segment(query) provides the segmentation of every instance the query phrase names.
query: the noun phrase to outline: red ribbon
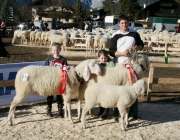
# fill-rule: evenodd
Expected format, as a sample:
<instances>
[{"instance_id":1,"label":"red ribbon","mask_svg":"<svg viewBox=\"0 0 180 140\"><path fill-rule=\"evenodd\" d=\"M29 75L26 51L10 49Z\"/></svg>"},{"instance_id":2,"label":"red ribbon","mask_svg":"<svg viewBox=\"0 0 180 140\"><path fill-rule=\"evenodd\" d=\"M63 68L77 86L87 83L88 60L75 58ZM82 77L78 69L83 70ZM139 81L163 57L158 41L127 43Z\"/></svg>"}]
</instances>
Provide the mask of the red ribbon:
<instances>
[{"instance_id":1,"label":"red ribbon","mask_svg":"<svg viewBox=\"0 0 180 140\"><path fill-rule=\"evenodd\" d=\"M125 66L124 67L128 69L130 74L132 84L133 84L139 79L137 74L136 73L133 69L131 64L127 63L123 65Z\"/></svg>"},{"instance_id":2,"label":"red ribbon","mask_svg":"<svg viewBox=\"0 0 180 140\"><path fill-rule=\"evenodd\" d=\"M60 80L60 84L59 93L62 94L65 92L66 88L67 78L67 74L68 66L65 65L61 67L61 71Z\"/></svg>"}]
</instances>

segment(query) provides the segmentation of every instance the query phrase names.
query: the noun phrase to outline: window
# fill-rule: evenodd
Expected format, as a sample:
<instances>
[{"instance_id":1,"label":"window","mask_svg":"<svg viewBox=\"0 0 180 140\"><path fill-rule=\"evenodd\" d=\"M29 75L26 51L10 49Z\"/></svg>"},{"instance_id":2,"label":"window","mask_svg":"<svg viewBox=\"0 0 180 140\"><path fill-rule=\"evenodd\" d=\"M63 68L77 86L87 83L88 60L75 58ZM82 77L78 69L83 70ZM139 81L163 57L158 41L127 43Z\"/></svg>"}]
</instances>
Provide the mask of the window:
<instances>
[{"instance_id":1,"label":"window","mask_svg":"<svg viewBox=\"0 0 180 140\"><path fill-rule=\"evenodd\" d=\"M144 26L140 23L134 23L134 26L137 27L142 27Z\"/></svg>"}]
</instances>

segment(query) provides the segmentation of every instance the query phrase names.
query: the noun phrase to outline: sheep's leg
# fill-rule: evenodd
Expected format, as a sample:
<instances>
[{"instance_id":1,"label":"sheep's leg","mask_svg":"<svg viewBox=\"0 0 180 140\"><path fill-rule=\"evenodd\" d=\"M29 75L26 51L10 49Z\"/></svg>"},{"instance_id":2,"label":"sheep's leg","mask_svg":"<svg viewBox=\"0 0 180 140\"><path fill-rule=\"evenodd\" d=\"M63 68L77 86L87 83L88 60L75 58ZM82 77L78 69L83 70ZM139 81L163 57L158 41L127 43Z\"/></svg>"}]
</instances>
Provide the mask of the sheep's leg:
<instances>
[{"instance_id":1,"label":"sheep's leg","mask_svg":"<svg viewBox=\"0 0 180 140\"><path fill-rule=\"evenodd\" d=\"M14 44L14 43L16 39L16 38L15 36L12 40L12 44Z\"/></svg>"},{"instance_id":2,"label":"sheep's leg","mask_svg":"<svg viewBox=\"0 0 180 140\"><path fill-rule=\"evenodd\" d=\"M71 123L73 123L73 121L71 115L71 107L70 103L71 102L67 103L68 117Z\"/></svg>"},{"instance_id":3,"label":"sheep's leg","mask_svg":"<svg viewBox=\"0 0 180 140\"><path fill-rule=\"evenodd\" d=\"M79 100L77 104L78 117L79 122L80 121L81 113L81 108L82 100Z\"/></svg>"},{"instance_id":4,"label":"sheep's leg","mask_svg":"<svg viewBox=\"0 0 180 140\"><path fill-rule=\"evenodd\" d=\"M93 111L92 113L92 109L89 110L89 115L94 116Z\"/></svg>"},{"instance_id":5,"label":"sheep's leg","mask_svg":"<svg viewBox=\"0 0 180 140\"><path fill-rule=\"evenodd\" d=\"M17 95L15 96L12 103L11 104L8 116L8 119L9 125L13 126L12 125L12 117L16 116L15 115L15 110L17 105L22 101L23 101L24 98L28 96L25 96L25 94L17 94L19 95L15 94Z\"/></svg>"},{"instance_id":6,"label":"sheep's leg","mask_svg":"<svg viewBox=\"0 0 180 140\"><path fill-rule=\"evenodd\" d=\"M128 118L129 111L129 108L126 109L125 119L125 123L126 129L129 125Z\"/></svg>"},{"instance_id":7,"label":"sheep's leg","mask_svg":"<svg viewBox=\"0 0 180 140\"><path fill-rule=\"evenodd\" d=\"M67 102L64 102L64 117L67 121Z\"/></svg>"},{"instance_id":8,"label":"sheep's leg","mask_svg":"<svg viewBox=\"0 0 180 140\"><path fill-rule=\"evenodd\" d=\"M89 106L85 105L82 111L81 121L82 127L82 128L86 128L85 122L86 124L86 119L85 118L89 110L91 110L93 107L93 105Z\"/></svg>"},{"instance_id":9,"label":"sheep's leg","mask_svg":"<svg viewBox=\"0 0 180 140\"><path fill-rule=\"evenodd\" d=\"M124 132L126 129L124 125L124 121L126 113L126 108L122 108L122 106L118 107L118 108L121 115L120 121L121 125L121 128Z\"/></svg>"}]
</instances>

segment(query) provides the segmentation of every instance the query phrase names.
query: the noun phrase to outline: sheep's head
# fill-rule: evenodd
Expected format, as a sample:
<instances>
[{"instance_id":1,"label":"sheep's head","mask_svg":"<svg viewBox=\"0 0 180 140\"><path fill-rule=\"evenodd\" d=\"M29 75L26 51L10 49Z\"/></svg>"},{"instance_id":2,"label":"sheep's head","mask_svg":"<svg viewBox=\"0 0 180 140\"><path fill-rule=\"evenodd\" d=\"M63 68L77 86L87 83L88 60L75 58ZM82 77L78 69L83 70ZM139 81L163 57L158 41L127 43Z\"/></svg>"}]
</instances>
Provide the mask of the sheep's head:
<instances>
[{"instance_id":1,"label":"sheep's head","mask_svg":"<svg viewBox=\"0 0 180 140\"><path fill-rule=\"evenodd\" d=\"M133 86L135 89L136 94L139 95L144 95L144 94L147 89L147 82L145 80L142 79L138 80L135 84L134 82Z\"/></svg>"},{"instance_id":2,"label":"sheep's head","mask_svg":"<svg viewBox=\"0 0 180 140\"><path fill-rule=\"evenodd\" d=\"M148 58L147 55L141 54L137 55L139 56L133 55L133 61L132 64L133 62L134 64L137 59L137 63L141 66L143 70L149 70L149 67L150 63Z\"/></svg>"},{"instance_id":3,"label":"sheep's head","mask_svg":"<svg viewBox=\"0 0 180 140\"><path fill-rule=\"evenodd\" d=\"M85 81L88 81L90 76L90 74L94 74L99 75L101 74L101 70L99 64L98 64L94 62L89 62L87 66L86 64L83 74L83 77Z\"/></svg>"}]
</instances>

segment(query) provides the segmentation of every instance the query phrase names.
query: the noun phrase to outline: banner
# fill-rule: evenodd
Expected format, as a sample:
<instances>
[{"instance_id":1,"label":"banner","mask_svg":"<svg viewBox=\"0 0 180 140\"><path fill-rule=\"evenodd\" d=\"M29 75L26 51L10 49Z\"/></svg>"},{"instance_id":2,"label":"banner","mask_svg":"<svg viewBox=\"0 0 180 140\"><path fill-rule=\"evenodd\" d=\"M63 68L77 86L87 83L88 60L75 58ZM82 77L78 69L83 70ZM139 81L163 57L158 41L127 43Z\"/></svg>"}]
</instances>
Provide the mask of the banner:
<instances>
[{"instance_id":1,"label":"banner","mask_svg":"<svg viewBox=\"0 0 180 140\"><path fill-rule=\"evenodd\" d=\"M1 64L0 65L0 81L5 80L14 80L16 75L17 71L22 68L29 65L44 65L45 63L45 61L38 61L36 62L31 62L17 63ZM16 93L15 92L15 87L13 86L9 86L11 87L0 87L0 106L5 106L10 105L13 100L14 97ZM41 96L33 95L33 94L29 96L23 101L23 103L36 101L45 100L46 98L46 96Z\"/></svg>"}]
</instances>

